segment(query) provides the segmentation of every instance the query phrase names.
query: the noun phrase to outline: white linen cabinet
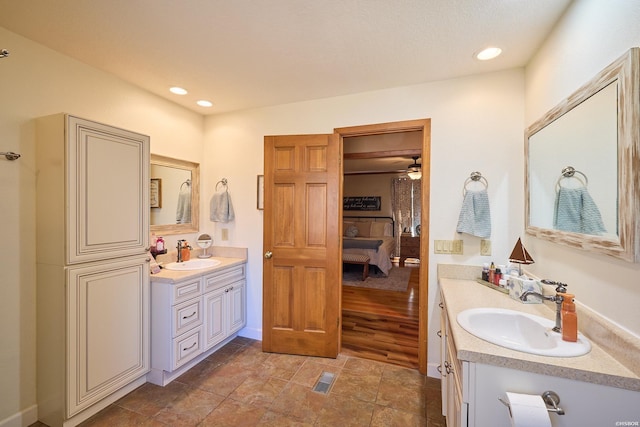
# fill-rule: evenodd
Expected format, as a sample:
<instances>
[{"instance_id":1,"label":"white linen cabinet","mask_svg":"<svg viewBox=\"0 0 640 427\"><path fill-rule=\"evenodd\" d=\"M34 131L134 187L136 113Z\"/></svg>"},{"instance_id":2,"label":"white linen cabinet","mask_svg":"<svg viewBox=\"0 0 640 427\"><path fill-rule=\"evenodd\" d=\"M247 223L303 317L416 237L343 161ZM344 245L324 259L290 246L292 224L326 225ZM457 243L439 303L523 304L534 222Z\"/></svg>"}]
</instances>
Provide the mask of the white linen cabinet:
<instances>
[{"instance_id":1,"label":"white linen cabinet","mask_svg":"<svg viewBox=\"0 0 640 427\"><path fill-rule=\"evenodd\" d=\"M37 396L39 420L52 427L76 425L143 383L150 366L149 341L149 260L147 256L149 220L149 137L144 135L64 114L36 118L36 224L37 324Z\"/></svg>"}]
</instances>

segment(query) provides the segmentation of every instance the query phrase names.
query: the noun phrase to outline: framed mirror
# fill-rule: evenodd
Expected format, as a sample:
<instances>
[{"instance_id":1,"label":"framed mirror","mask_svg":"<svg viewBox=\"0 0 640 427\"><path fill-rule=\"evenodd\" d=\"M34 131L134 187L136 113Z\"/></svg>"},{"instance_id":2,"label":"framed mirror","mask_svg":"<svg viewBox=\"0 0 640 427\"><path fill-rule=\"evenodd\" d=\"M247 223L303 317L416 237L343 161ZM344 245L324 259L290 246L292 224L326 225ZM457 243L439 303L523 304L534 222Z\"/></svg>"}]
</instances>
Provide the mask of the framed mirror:
<instances>
[{"instance_id":1,"label":"framed mirror","mask_svg":"<svg viewBox=\"0 0 640 427\"><path fill-rule=\"evenodd\" d=\"M640 254L638 239L640 189L637 178L637 167L639 160L640 102L638 94L639 83L639 48L633 48L526 130L525 141L525 225L527 233L549 241L597 253L601 253L638 263Z\"/></svg>"},{"instance_id":2,"label":"framed mirror","mask_svg":"<svg viewBox=\"0 0 640 427\"><path fill-rule=\"evenodd\" d=\"M200 183L199 164L187 161L151 154L150 181L152 199L150 211L150 230L159 236L187 233L194 233L199 231L199 193Z\"/></svg>"}]
</instances>

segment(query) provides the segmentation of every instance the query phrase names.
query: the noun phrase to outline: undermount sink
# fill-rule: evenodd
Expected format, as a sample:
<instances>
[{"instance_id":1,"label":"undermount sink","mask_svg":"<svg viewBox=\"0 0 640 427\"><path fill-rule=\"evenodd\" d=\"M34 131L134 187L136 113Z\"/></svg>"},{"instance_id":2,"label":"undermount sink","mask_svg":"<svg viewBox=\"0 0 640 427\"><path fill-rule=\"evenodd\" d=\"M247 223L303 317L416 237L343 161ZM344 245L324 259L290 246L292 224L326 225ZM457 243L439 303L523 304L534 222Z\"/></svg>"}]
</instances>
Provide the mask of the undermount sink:
<instances>
[{"instance_id":1,"label":"undermount sink","mask_svg":"<svg viewBox=\"0 0 640 427\"><path fill-rule=\"evenodd\" d=\"M589 341L579 332L577 342L571 342L563 341L561 334L550 330L556 325L553 320L530 314L513 310L494 308L476 308L466 310L458 314L457 320L461 327L471 334L497 345L515 350L538 355L557 357L572 357L584 355L592 349Z\"/></svg>"},{"instance_id":2,"label":"undermount sink","mask_svg":"<svg viewBox=\"0 0 640 427\"><path fill-rule=\"evenodd\" d=\"M210 268L214 267L221 264L221 261L212 259L192 259L187 261L181 262L172 262L165 265L163 267L168 270L181 271L186 271L203 269Z\"/></svg>"}]
</instances>

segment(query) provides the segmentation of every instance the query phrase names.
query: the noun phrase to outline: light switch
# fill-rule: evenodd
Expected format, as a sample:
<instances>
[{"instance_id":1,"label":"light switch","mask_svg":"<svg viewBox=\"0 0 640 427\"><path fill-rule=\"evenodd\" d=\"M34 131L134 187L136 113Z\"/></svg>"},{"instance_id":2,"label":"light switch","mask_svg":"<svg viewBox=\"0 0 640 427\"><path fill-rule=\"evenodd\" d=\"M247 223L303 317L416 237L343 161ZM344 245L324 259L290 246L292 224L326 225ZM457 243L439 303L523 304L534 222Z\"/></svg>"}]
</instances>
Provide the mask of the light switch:
<instances>
[{"instance_id":1,"label":"light switch","mask_svg":"<svg viewBox=\"0 0 640 427\"><path fill-rule=\"evenodd\" d=\"M222 228L221 231L221 240L223 241L227 241L229 240L229 236L228 229L226 228Z\"/></svg>"},{"instance_id":2,"label":"light switch","mask_svg":"<svg viewBox=\"0 0 640 427\"><path fill-rule=\"evenodd\" d=\"M463 254L463 240L434 240L434 253L439 254Z\"/></svg>"}]
</instances>

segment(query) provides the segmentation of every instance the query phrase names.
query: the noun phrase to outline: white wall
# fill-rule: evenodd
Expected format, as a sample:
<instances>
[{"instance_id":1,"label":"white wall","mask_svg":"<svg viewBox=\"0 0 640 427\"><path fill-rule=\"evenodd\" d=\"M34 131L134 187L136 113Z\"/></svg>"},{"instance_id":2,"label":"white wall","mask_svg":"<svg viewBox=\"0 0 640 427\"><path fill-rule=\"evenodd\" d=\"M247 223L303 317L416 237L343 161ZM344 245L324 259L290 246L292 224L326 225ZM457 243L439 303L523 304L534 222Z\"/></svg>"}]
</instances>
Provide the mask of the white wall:
<instances>
[{"instance_id":1,"label":"white wall","mask_svg":"<svg viewBox=\"0 0 640 427\"><path fill-rule=\"evenodd\" d=\"M636 0L614 0L605 2L598 0L580 0L573 3L526 69L526 126L530 125L558 103L588 81L600 71L632 47L640 46L640 3ZM640 265L625 262L612 258L562 246L528 236L523 241L536 262L530 270L536 275L568 283L570 291L576 294L576 299L635 334L640 336ZM636 174L636 186L639 180Z\"/></svg>"},{"instance_id":2,"label":"white wall","mask_svg":"<svg viewBox=\"0 0 640 427\"><path fill-rule=\"evenodd\" d=\"M263 173L263 139L265 135L288 134L331 133L334 128L431 117L432 143L430 168L432 177L430 239L464 239L465 254L461 256L431 255L429 265L429 294L429 361L434 372L439 361L438 346L439 313L433 309L437 289L435 264L443 262L480 264L492 260L502 264L510 253L523 227L523 181L524 77L523 70L510 70L466 78L253 110L207 117L205 127L205 140L203 200L210 198L216 181L223 177L228 177L236 214L236 222L230 226L230 241L222 243L249 248L248 287L248 324L242 334L260 339L262 323L262 212L256 210L256 175ZM494 228L492 236L494 257L479 257L480 238L458 235L455 230L462 199L463 183L472 171L481 171L488 181ZM204 231L213 232L218 243L222 226L207 222Z\"/></svg>"},{"instance_id":3,"label":"white wall","mask_svg":"<svg viewBox=\"0 0 640 427\"><path fill-rule=\"evenodd\" d=\"M22 154L21 158L12 162L0 157L0 227L2 239L0 246L0 355L0 425L14 426L35 421L35 355L35 191L34 118L55 113L66 112L145 134L151 135L151 152L200 162L202 154L203 117L55 52L21 37L0 27L1 47L10 50L11 56L0 60L0 151L13 151ZM118 173L116 164L113 174Z\"/></svg>"}]
</instances>

